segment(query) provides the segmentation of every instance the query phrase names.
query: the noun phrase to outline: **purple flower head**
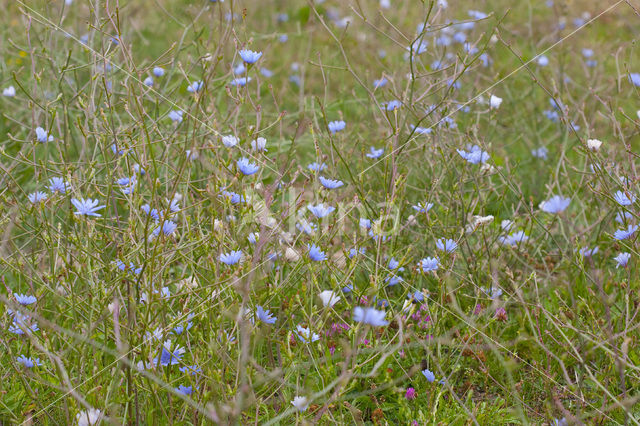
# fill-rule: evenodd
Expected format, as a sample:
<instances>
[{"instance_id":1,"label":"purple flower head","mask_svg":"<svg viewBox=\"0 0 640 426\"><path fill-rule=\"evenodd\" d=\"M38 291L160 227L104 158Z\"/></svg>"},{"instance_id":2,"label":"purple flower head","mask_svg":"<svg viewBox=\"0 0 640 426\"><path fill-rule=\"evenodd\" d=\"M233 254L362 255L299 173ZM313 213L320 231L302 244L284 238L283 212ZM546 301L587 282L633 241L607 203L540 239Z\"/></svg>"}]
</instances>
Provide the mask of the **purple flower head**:
<instances>
[{"instance_id":1,"label":"purple flower head","mask_svg":"<svg viewBox=\"0 0 640 426\"><path fill-rule=\"evenodd\" d=\"M423 259L418 263L418 267L424 272L428 272L437 270L439 266L439 260L436 258L427 257Z\"/></svg>"},{"instance_id":2,"label":"purple flower head","mask_svg":"<svg viewBox=\"0 0 640 426\"><path fill-rule=\"evenodd\" d=\"M193 365L189 366L183 366L179 367L179 371L183 373L193 375L195 376L197 373L202 372L202 369L200 368L196 365Z\"/></svg>"},{"instance_id":3,"label":"purple flower head","mask_svg":"<svg viewBox=\"0 0 640 426\"><path fill-rule=\"evenodd\" d=\"M262 52L258 52L249 50L247 49L243 49L238 52L241 57L243 61L249 64L253 64L258 61L261 57L262 56Z\"/></svg>"},{"instance_id":4,"label":"purple flower head","mask_svg":"<svg viewBox=\"0 0 640 426\"><path fill-rule=\"evenodd\" d=\"M239 160L236 163L239 170L245 175L250 175L254 174L258 171L260 167L256 164L250 163L248 159L243 157Z\"/></svg>"},{"instance_id":5,"label":"purple flower head","mask_svg":"<svg viewBox=\"0 0 640 426\"><path fill-rule=\"evenodd\" d=\"M126 177L118 179L117 179L116 183L121 186L121 191L125 194L130 194L134 192L137 183L137 179L135 175L130 178Z\"/></svg>"},{"instance_id":6,"label":"purple flower head","mask_svg":"<svg viewBox=\"0 0 640 426\"><path fill-rule=\"evenodd\" d=\"M267 324L274 324L278 318L274 317L270 311L271 310L266 310L261 306L256 306L256 317L261 321Z\"/></svg>"},{"instance_id":7,"label":"purple flower head","mask_svg":"<svg viewBox=\"0 0 640 426\"><path fill-rule=\"evenodd\" d=\"M347 124L343 121L333 121L328 123L328 127L330 132L334 134L341 131L345 129L346 125Z\"/></svg>"},{"instance_id":8,"label":"purple flower head","mask_svg":"<svg viewBox=\"0 0 640 426\"><path fill-rule=\"evenodd\" d=\"M246 202L246 201L245 197L241 195L234 192L228 191L222 191L221 197L222 196L223 196L227 198L232 204L237 204Z\"/></svg>"},{"instance_id":9,"label":"purple flower head","mask_svg":"<svg viewBox=\"0 0 640 426\"><path fill-rule=\"evenodd\" d=\"M48 132L41 127L37 127L35 131L36 131L36 135L37 141L41 143L51 142L55 139Z\"/></svg>"},{"instance_id":10,"label":"purple flower head","mask_svg":"<svg viewBox=\"0 0 640 426\"><path fill-rule=\"evenodd\" d=\"M233 79L231 82L230 81L231 86L237 86L242 87L251 82L252 78L250 77L241 77Z\"/></svg>"},{"instance_id":11,"label":"purple flower head","mask_svg":"<svg viewBox=\"0 0 640 426\"><path fill-rule=\"evenodd\" d=\"M98 206L100 200L86 199L82 198L78 199L74 198L70 201L76 209L75 215L100 217L102 216L96 212L106 207L105 205Z\"/></svg>"},{"instance_id":12,"label":"purple flower head","mask_svg":"<svg viewBox=\"0 0 640 426\"><path fill-rule=\"evenodd\" d=\"M154 364L157 365L159 360L159 362L160 365L165 366L174 365L179 363L181 359L183 354L185 353L185 349L177 345L173 350L171 347L171 342L167 340L163 345L161 354L159 359L157 358L154 359Z\"/></svg>"},{"instance_id":13,"label":"purple flower head","mask_svg":"<svg viewBox=\"0 0 640 426\"><path fill-rule=\"evenodd\" d=\"M310 170L318 172L323 171L327 167L325 163L320 164L316 162L310 164L306 167Z\"/></svg>"},{"instance_id":14,"label":"purple flower head","mask_svg":"<svg viewBox=\"0 0 640 426\"><path fill-rule=\"evenodd\" d=\"M292 402L290 403L300 412L304 412L308 408L309 402L307 398L303 396L295 396Z\"/></svg>"},{"instance_id":15,"label":"purple flower head","mask_svg":"<svg viewBox=\"0 0 640 426\"><path fill-rule=\"evenodd\" d=\"M244 63L240 63L235 67L233 69L233 73L236 75L241 75L245 73L247 68L246 67Z\"/></svg>"},{"instance_id":16,"label":"purple flower head","mask_svg":"<svg viewBox=\"0 0 640 426\"><path fill-rule=\"evenodd\" d=\"M426 203L416 203L418 204L412 206L412 208L416 211L420 213L427 213L434 205L433 203L429 203L425 202Z\"/></svg>"},{"instance_id":17,"label":"purple flower head","mask_svg":"<svg viewBox=\"0 0 640 426\"><path fill-rule=\"evenodd\" d=\"M388 266L389 269L394 270L399 267L399 265L400 263L393 257L389 259ZM404 269L405 268L400 268L399 271L403 271Z\"/></svg>"},{"instance_id":18,"label":"purple flower head","mask_svg":"<svg viewBox=\"0 0 640 426\"><path fill-rule=\"evenodd\" d=\"M228 253L224 253L219 256L219 260L224 263L228 265L233 265L239 263L241 260L243 255L241 251L239 250L235 250L237 251L232 251Z\"/></svg>"},{"instance_id":19,"label":"purple flower head","mask_svg":"<svg viewBox=\"0 0 640 426\"><path fill-rule=\"evenodd\" d=\"M503 294L503 290L501 288L492 286L490 289L483 287L480 288L482 292L492 299L498 299Z\"/></svg>"},{"instance_id":20,"label":"purple flower head","mask_svg":"<svg viewBox=\"0 0 640 426\"><path fill-rule=\"evenodd\" d=\"M454 240L450 239L440 239L436 241L436 246L439 250L444 251L448 253L452 253L456 250L458 245L457 244Z\"/></svg>"},{"instance_id":21,"label":"purple flower head","mask_svg":"<svg viewBox=\"0 0 640 426\"><path fill-rule=\"evenodd\" d=\"M619 253L614 259L617 263L616 268L621 267L626 267L631 256L631 254L627 252L622 252L624 253Z\"/></svg>"},{"instance_id":22,"label":"purple flower head","mask_svg":"<svg viewBox=\"0 0 640 426\"><path fill-rule=\"evenodd\" d=\"M382 156L384 152L384 148L376 149L374 148L376 147L370 147L370 152L366 154L365 153L366 157L373 159L377 159Z\"/></svg>"},{"instance_id":23,"label":"purple flower head","mask_svg":"<svg viewBox=\"0 0 640 426\"><path fill-rule=\"evenodd\" d=\"M35 366L41 366L42 364L39 358L29 358L23 355L20 355L20 356L16 358L16 361L23 365L26 368L32 368Z\"/></svg>"},{"instance_id":24,"label":"purple flower head","mask_svg":"<svg viewBox=\"0 0 640 426\"><path fill-rule=\"evenodd\" d=\"M37 323L31 321L31 317L27 314L23 314L19 312L10 312L13 316L13 320L12 324L8 330L11 333L19 335L31 334L34 332L39 330Z\"/></svg>"},{"instance_id":25,"label":"purple flower head","mask_svg":"<svg viewBox=\"0 0 640 426\"><path fill-rule=\"evenodd\" d=\"M28 196L29 201L33 204L37 204L46 201L47 197L47 194L43 192L39 191L36 192L32 193L31 192Z\"/></svg>"},{"instance_id":26,"label":"purple flower head","mask_svg":"<svg viewBox=\"0 0 640 426\"><path fill-rule=\"evenodd\" d=\"M405 398L408 400L412 400L416 398L417 397L417 393L415 389L413 387L409 387L406 391Z\"/></svg>"},{"instance_id":27,"label":"purple flower head","mask_svg":"<svg viewBox=\"0 0 640 426\"><path fill-rule=\"evenodd\" d=\"M551 424L553 426L568 426L569 424L565 417L559 419L555 418L554 418Z\"/></svg>"},{"instance_id":28,"label":"purple flower head","mask_svg":"<svg viewBox=\"0 0 640 426\"><path fill-rule=\"evenodd\" d=\"M374 89L381 88L387 85L388 84L388 80L387 79L383 77L383 78L375 80L374 81L373 83Z\"/></svg>"},{"instance_id":29,"label":"purple flower head","mask_svg":"<svg viewBox=\"0 0 640 426\"><path fill-rule=\"evenodd\" d=\"M396 285L401 282L403 281L402 277L395 275L392 274L392 275L387 276L384 281L386 282L389 287Z\"/></svg>"},{"instance_id":30,"label":"purple flower head","mask_svg":"<svg viewBox=\"0 0 640 426\"><path fill-rule=\"evenodd\" d=\"M358 255L359 254L365 254L366 250L365 248L351 248L349 252L349 258L351 259Z\"/></svg>"},{"instance_id":31,"label":"purple flower head","mask_svg":"<svg viewBox=\"0 0 640 426\"><path fill-rule=\"evenodd\" d=\"M393 100L383 105L383 109L385 109L387 111L392 111L400 109L402 106L402 105L401 101L397 100Z\"/></svg>"},{"instance_id":32,"label":"purple flower head","mask_svg":"<svg viewBox=\"0 0 640 426\"><path fill-rule=\"evenodd\" d=\"M314 332L311 331L310 328L301 326L302 325L298 325L296 331L297 329L296 334L300 340L304 343L310 343L319 340L320 336Z\"/></svg>"},{"instance_id":33,"label":"purple flower head","mask_svg":"<svg viewBox=\"0 0 640 426\"><path fill-rule=\"evenodd\" d=\"M633 235L637 230L638 229L638 225L629 225L627 229L624 229L616 230L614 234L614 238L617 240L623 240L627 239Z\"/></svg>"},{"instance_id":34,"label":"purple flower head","mask_svg":"<svg viewBox=\"0 0 640 426\"><path fill-rule=\"evenodd\" d=\"M616 213L615 221L621 224L625 224L624 223L632 220L633 219L633 215L631 213L624 211L620 212Z\"/></svg>"},{"instance_id":35,"label":"purple flower head","mask_svg":"<svg viewBox=\"0 0 640 426\"><path fill-rule=\"evenodd\" d=\"M173 328L173 332L177 335L180 335L189 330L193 327L193 322L189 321L185 323L187 324L180 324ZM170 295L168 291L168 288L163 286L163 296L165 297L169 297ZM167 289L166 294L164 291L165 288Z\"/></svg>"},{"instance_id":36,"label":"purple flower head","mask_svg":"<svg viewBox=\"0 0 640 426\"><path fill-rule=\"evenodd\" d=\"M327 259L326 255L320 248L315 245L310 245L309 247L308 245L308 250L309 258L314 261L323 261Z\"/></svg>"},{"instance_id":37,"label":"purple flower head","mask_svg":"<svg viewBox=\"0 0 640 426\"><path fill-rule=\"evenodd\" d=\"M200 91L203 86L203 82L201 81L196 81L191 84L187 87L188 92L193 93Z\"/></svg>"},{"instance_id":38,"label":"purple flower head","mask_svg":"<svg viewBox=\"0 0 640 426\"><path fill-rule=\"evenodd\" d=\"M239 141L237 137L233 135L226 135L221 137L221 139L224 146L229 148L233 147L237 145Z\"/></svg>"},{"instance_id":39,"label":"purple flower head","mask_svg":"<svg viewBox=\"0 0 640 426\"><path fill-rule=\"evenodd\" d=\"M537 62L538 65L543 67L548 65L549 63L549 58L544 55L542 55L538 57Z\"/></svg>"},{"instance_id":40,"label":"purple flower head","mask_svg":"<svg viewBox=\"0 0 640 426\"><path fill-rule=\"evenodd\" d=\"M465 33L461 31L454 34L453 38L454 42L461 44L464 44L466 41L467 37Z\"/></svg>"},{"instance_id":41,"label":"purple flower head","mask_svg":"<svg viewBox=\"0 0 640 426\"><path fill-rule=\"evenodd\" d=\"M579 250L579 254L580 254L584 257L591 257L599 251L599 247L595 246L597 247L591 248L587 247L583 247Z\"/></svg>"},{"instance_id":42,"label":"purple flower head","mask_svg":"<svg viewBox=\"0 0 640 426\"><path fill-rule=\"evenodd\" d=\"M324 187L328 189L335 189L340 187L344 185L343 181L329 179L322 176L319 177L320 182L323 186Z\"/></svg>"},{"instance_id":43,"label":"purple flower head","mask_svg":"<svg viewBox=\"0 0 640 426\"><path fill-rule=\"evenodd\" d=\"M187 396L185 395L190 395L193 393L193 389L192 386L186 386L180 385L177 387L173 389L178 393Z\"/></svg>"},{"instance_id":44,"label":"purple flower head","mask_svg":"<svg viewBox=\"0 0 640 426\"><path fill-rule=\"evenodd\" d=\"M143 210L146 214L150 216L157 222L160 218L161 212L159 213L157 209L151 209L150 205L149 204L145 204L141 206L141 210Z\"/></svg>"},{"instance_id":45,"label":"purple flower head","mask_svg":"<svg viewBox=\"0 0 640 426\"><path fill-rule=\"evenodd\" d=\"M54 177L50 179L49 180L49 185L50 183L49 190L53 193L57 192L62 193L66 193L66 191L70 188L69 184L62 178L60 177Z\"/></svg>"},{"instance_id":46,"label":"purple flower head","mask_svg":"<svg viewBox=\"0 0 640 426\"><path fill-rule=\"evenodd\" d=\"M478 145L467 146L468 151L457 149L457 151L461 157L465 159L468 162L472 164L482 164L489 160L489 154L481 149Z\"/></svg>"},{"instance_id":47,"label":"purple flower head","mask_svg":"<svg viewBox=\"0 0 640 426\"><path fill-rule=\"evenodd\" d=\"M559 195L554 195L548 200L543 201L539 206L542 211L549 213L556 214L560 213L566 209L569 205L572 199L563 197Z\"/></svg>"},{"instance_id":48,"label":"purple flower head","mask_svg":"<svg viewBox=\"0 0 640 426\"><path fill-rule=\"evenodd\" d=\"M545 147L541 147L531 151L531 153L533 157L545 160L549 159L548 158L548 149Z\"/></svg>"},{"instance_id":49,"label":"purple flower head","mask_svg":"<svg viewBox=\"0 0 640 426\"><path fill-rule=\"evenodd\" d=\"M417 290L412 292L410 291L407 295L407 299L413 302L413 303L420 302L424 301L425 297L423 292L419 290Z\"/></svg>"},{"instance_id":50,"label":"purple flower head","mask_svg":"<svg viewBox=\"0 0 640 426\"><path fill-rule=\"evenodd\" d=\"M521 229L507 236L503 236L498 239L502 244L507 245L513 247L517 246L520 243L528 240L529 238Z\"/></svg>"},{"instance_id":51,"label":"purple flower head","mask_svg":"<svg viewBox=\"0 0 640 426\"><path fill-rule=\"evenodd\" d=\"M385 320L386 313L383 311L379 311L373 308L367 307L355 307L353 313L353 317L354 321L375 326L385 326L389 324L389 322Z\"/></svg>"},{"instance_id":52,"label":"purple flower head","mask_svg":"<svg viewBox=\"0 0 640 426\"><path fill-rule=\"evenodd\" d=\"M164 235L169 236L177 229L177 225L174 221L167 220L163 222L161 226L156 227L153 232L153 236L158 236L161 231Z\"/></svg>"},{"instance_id":53,"label":"purple flower head","mask_svg":"<svg viewBox=\"0 0 640 426\"><path fill-rule=\"evenodd\" d=\"M424 369L423 371L422 369L422 374L424 375L427 380L427 381L431 383L435 381L435 376L433 372L428 369Z\"/></svg>"},{"instance_id":54,"label":"purple flower head","mask_svg":"<svg viewBox=\"0 0 640 426\"><path fill-rule=\"evenodd\" d=\"M411 129L414 130L415 133L421 135L427 135L432 133L432 128L428 127L417 127L413 125L410 125Z\"/></svg>"},{"instance_id":55,"label":"purple flower head","mask_svg":"<svg viewBox=\"0 0 640 426\"><path fill-rule=\"evenodd\" d=\"M174 122L179 123L183 121L183 117L184 111L180 110L172 110L168 113L168 117Z\"/></svg>"},{"instance_id":56,"label":"purple flower head","mask_svg":"<svg viewBox=\"0 0 640 426\"><path fill-rule=\"evenodd\" d=\"M310 204L307 208L318 218L322 218L326 216L336 209L335 208L330 206L325 206L321 203L315 206Z\"/></svg>"},{"instance_id":57,"label":"purple flower head","mask_svg":"<svg viewBox=\"0 0 640 426\"><path fill-rule=\"evenodd\" d=\"M251 142L251 146L254 151L258 151L263 152L267 151L266 147L267 141L264 137L258 137L258 138L254 140Z\"/></svg>"},{"instance_id":58,"label":"purple flower head","mask_svg":"<svg viewBox=\"0 0 640 426\"><path fill-rule=\"evenodd\" d=\"M30 295L26 295L15 293L13 295L18 303L24 306L27 306L37 302L37 301L36 297Z\"/></svg>"},{"instance_id":59,"label":"purple flower head","mask_svg":"<svg viewBox=\"0 0 640 426\"><path fill-rule=\"evenodd\" d=\"M138 267L137 268L133 262L132 262L127 266L124 262L119 259L115 261L117 268L123 272L128 270L130 272L136 274L140 274L143 270L142 266Z\"/></svg>"},{"instance_id":60,"label":"purple flower head","mask_svg":"<svg viewBox=\"0 0 640 426\"><path fill-rule=\"evenodd\" d=\"M634 194L630 193L626 193L621 191L617 191L614 195L614 199L619 205L624 206L628 206L636 202L636 197Z\"/></svg>"},{"instance_id":61,"label":"purple flower head","mask_svg":"<svg viewBox=\"0 0 640 426\"><path fill-rule=\"evenodd\" d=\"M296 222L296 227L299 231L304 233L308 235L313 235L317 229L317 225L315 223L306 221L307 220L302 220L301 222L297 223Z\"/></svg>"}]
</instances>

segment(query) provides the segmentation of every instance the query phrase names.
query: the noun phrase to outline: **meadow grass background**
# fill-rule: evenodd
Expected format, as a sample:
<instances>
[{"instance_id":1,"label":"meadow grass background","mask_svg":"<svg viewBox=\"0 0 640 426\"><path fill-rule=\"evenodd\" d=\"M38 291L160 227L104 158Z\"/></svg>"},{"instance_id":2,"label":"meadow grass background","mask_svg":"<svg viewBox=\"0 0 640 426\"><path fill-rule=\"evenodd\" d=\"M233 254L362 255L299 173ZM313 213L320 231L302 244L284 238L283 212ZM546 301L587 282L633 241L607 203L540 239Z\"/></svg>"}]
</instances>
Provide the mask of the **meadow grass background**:
<instances>
[{"instance_id":1,"label":"meadow grass background","mask_svg":"<svg viewBox=\"0 0 640 426\"><path fill-rule=\"evenodd\" d=\"M620 240L615 233L637 223L639 124L637 39L640 19L638 2L545 1L397 1L275 1L19 1L3 2L0 77L4 96L0 98L0 301L0 423L13 424L482 424L636 424L640 423L639 311L636 233ZM77 215L72 199L99 199L101 217ZM383 312L385 325L357 321L354 310L361 307ZM458 153L474 144L489 155L484 165L468 162ZM555 215L540 207L555 194L572 199L568 207ZM242 48L263 52L258 62L239 68ZM307 206L322 203L336 210L317 219ZM244 156L260 170L245 176L236 163ZM240 249L243 261L227 266L220 255ZM457 242L455 252L444 253L435 242L443 237ZM418 262L438 257L438 270L425 272ZM308 254L312 243L326 254L326 260L313 261ZM51 178L62 178L68 185L65 192L50 190ZM318 294L328 290L341 299L325 306ZM326 189L319 176L342 181L340 188ZM272 324L257 315L258 305L277 318ZM345 121L343 131L329 132L330 121ZM251 146L258 137L266 138L266 152ZM621 253L631 254L626 267L613 259ZM618 190L633 202L624 206L615 198ZM385 150L378 158L366 157L372 148ZM20 355L41 362L28 368ZM521 229L528 238L505 239ZM311 163L326 164L322 172L309 169ZM35 296L34 304L17 295ZM182 121L170 118L182 109Z\"/></svg>"}]
</instances>

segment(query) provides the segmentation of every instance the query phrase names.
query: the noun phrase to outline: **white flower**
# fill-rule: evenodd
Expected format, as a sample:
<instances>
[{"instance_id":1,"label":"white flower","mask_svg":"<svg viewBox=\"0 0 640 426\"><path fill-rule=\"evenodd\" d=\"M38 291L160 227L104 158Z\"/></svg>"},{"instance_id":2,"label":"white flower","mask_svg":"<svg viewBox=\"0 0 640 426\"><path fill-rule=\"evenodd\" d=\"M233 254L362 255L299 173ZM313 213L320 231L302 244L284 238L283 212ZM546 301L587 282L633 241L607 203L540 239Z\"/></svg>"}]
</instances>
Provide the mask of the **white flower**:
<instances>
[{"instance_id":1,"label":"white flower","mask_svg":"<svg viewBox=\"0 0 640 426\"><path fill-rule=\"evenodd\" d=\"M306 397L302 396L296 396L291 403L295 408L302 412L306 411L307 407L308 407L309 403Z\"/></svg>"},{"instance_id":2,"label":"white flower","mask_svg":"<svg viewBox=\"0 0 640 426\"><path fill-rule=\"evenodd\" d=\"M492 215L484 216L480 216L474 215L471 220L469 224L468 223L465 229L466 233L472 233L477 227L490 223L495 219Z\"/></svg>"},{"instance_id":3,"label":"white flower","mask_svg":"<svg viewBox=\"0 0 640 426\"><path fill-rule=\"evenodd\" d=\"M332 291L330 290L325 290L319 294L319 296L322 301L324 307L331 307L337 303L340 299L340 296L339 296Z\"/></svg>"},{"instance_id":4,"label":"white flower","mask_svg":"<svg viewBox=\"0 0 640 426\"><path fill-rule=\"evenodd\" d=\"M194 289L198 287L198 282L195 276L191 276L185 278L177 283L178 292L179 291L184 288L189 289Z\"/></svg>"},{"instance_id":5,"label":"white flower","mask_svg":"<svg viewBox=\"0 0 640 426\"><path fill-rule=\"evenodd\" d=\"M486 163L482 164L482 165L480 170L483 172L491 173L495 172L495 167L494 167L490 164Z\"/></svg>"},{"instance_id":6,"label":"white flower","mask_svg":"<svg viewBox=\"0 0 640 426\"><path fill-rule=\"evenodd\" d=\"M503 100L503 99L494 95L491 95L490 100L490 105L491 109L498 109L500 106Z\"/></svg>"},{"instance_id":7,"label":"white flower","mask_svg":"<svg viewBox=\"0 0 640 426\"><path fill-rule=\"evenodd\" d=\"M587 142L587 147L592 150L594 151L598 151L602 144L602 141L601 141L597 139L588 139Z\"/></svg>"},{"instance_id":8,"label":"white flower","mask_svg":"<svg viewBox=\"0 0 640 426\"><path fill-rule=\"evenodd\" d=\"M494 220L494 216L490 215L486 216L474 216L474 221L479 225L483 225L489 223L490 223Z\"/></svg>"},{"instance_id":9,"label":"white flower","mask_svg":"<svg viewBox=\"0 0 640 426\"><path fill-rule=\"evenodd\" d=\"M108 304L108 309L111 314L113 314L117 309L119 313L119 309L120 305L118 300L116 299L115 298L113 302Z\"/></svg>"},{"instance_id":10,"label":"white flower","mask_svg":"<svg viewBox=\"0 0 640 426\"><path fill-rule=\"evenodd\" d=\"M291 247L287 247L285 251L285 258L287 261L294 262L299 260L300 259L300 255L292 248Z\"/></svg>"},{"instance_id":11,"label":"white flower","mask_svg":"<svg viewBox=\"0 0 640 426\"><path fill-rule=\"evenodd\" d=\"M279 243L282 244L291 244L293 241L293 235L289 232L281 232L280 236L279 237Z\"/></svg>"},{"instance_id":12,"label":"white flower","mask_svg":"<svg viewBox=\"0 0 640 426\"><path fill-rule=\"evenodd\" d=\"M77 414L76 418L78 426L84 426L95 425L99 423L102 418L102 414L100 410L91 408L87 411L83 411Z\"/></svg>"}]
</instances>

